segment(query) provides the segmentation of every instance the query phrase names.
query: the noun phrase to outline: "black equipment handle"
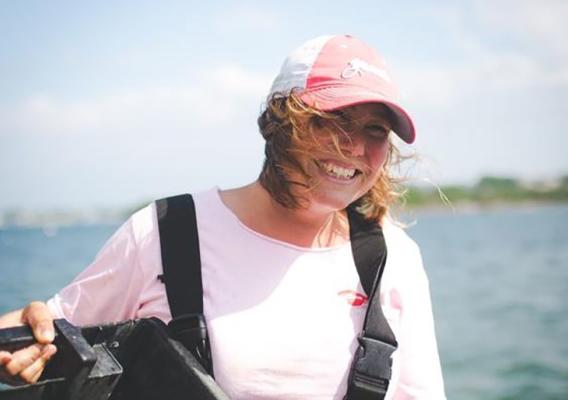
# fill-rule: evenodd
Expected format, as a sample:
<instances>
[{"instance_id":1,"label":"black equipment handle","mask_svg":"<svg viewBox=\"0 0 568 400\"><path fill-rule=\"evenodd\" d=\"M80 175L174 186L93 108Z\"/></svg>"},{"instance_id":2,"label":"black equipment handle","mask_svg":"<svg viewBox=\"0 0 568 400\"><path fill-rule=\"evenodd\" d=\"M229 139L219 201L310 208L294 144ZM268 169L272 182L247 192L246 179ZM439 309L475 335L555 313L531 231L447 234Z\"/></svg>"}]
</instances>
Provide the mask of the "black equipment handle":
<instances>
[{"instance_id":1,"label":"black equipment handle","mask_svg":"<svg viewBox=\"0 0 568 400\"><path fill-rule=\"evenodd\" d=\"M55 335L54 343L58 349L58 353L64 355L67 361L65 367L66 376L82 377L86 377L94 365L97 359L95 352L82 335L81 330L63 319L54 319ZM13 352L34 344L36 341L32 331L29 326L21 326L3 329L0 329L0 350Z\"/></svg>"},{"instance_id":2,"label":"black equipment handle","mask_svg":"<svg viewBox=\"0 0 568 400\"><path fill-rule=\"evenodd\" d=\"M0 329L0 351L4 351L13 352L20 350L26 347L30 346L36 342L31 329L29 326L18 326L15 327ZM58 334L56 331L55 336L57 340Z\"/></svg>"},{"instance_id":3,"label":"black equipment handle","mask_svg":"<svg viewBox=\"0 0 568 400\"><path fill-rule=\"evenodd\" d=\"M170 337L170 329L181 339L197 340L201 344L203 321L196 319L183 320L168 329L164 322L156 318L149 318L112 324L77 328L63 320L55 320L56 336L54 343L58 348L58 352L48 364L38 383L31 385L0 387L0 400L152 400L161 399L230 400L200 362L181 342ZM0 330L0 349L13 351L35 343L31 330L27 326Z\"/></svg>"},{"instance_id":4,"label":"black equipment handle","mask_svg":"<svg viewBox=\"0 0 568 400\"><path fill-rule=\"evenodd\" d=\"M55 333L54 344L58 350L55 356L47 365L37 385L30 385L20 389L28 391L26 395L22 394L23 398L29 399L44 398L42 385L54 384L50 392L53 398L63 398L71 400L97 398L108 398L122 371L120 366L104 346L97 345L93 348L83 335L81 329L62 319L54 320ZM36 341L32 331L28 326L0 329L0 350L13 352L34 344ZM0 400L11 398L14 394L9 390L0 391Z\"/></svg>"}]
</instances>

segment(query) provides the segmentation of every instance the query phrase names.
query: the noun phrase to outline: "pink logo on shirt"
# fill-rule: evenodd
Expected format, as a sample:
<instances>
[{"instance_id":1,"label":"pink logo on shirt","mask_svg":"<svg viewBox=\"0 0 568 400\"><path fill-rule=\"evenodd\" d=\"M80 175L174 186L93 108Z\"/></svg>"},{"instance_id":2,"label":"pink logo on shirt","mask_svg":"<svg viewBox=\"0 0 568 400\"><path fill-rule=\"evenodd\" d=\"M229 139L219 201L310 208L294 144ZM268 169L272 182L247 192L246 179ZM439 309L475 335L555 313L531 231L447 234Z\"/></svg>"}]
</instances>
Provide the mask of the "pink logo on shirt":
<instances>
[{"instance_id":1,"label":"pink logo on shirt","mask_svg":"<svg viewBox=\"0 0 568 400\"><path fill-rule=\"evenodd\" d=\"M344 290L339 292L338 291L338 295L346 300L348 304L358 307L363 305L364 304L368 301L368 297L365 295L361 293L351 290Z\"/></svg>"}]
</instances>

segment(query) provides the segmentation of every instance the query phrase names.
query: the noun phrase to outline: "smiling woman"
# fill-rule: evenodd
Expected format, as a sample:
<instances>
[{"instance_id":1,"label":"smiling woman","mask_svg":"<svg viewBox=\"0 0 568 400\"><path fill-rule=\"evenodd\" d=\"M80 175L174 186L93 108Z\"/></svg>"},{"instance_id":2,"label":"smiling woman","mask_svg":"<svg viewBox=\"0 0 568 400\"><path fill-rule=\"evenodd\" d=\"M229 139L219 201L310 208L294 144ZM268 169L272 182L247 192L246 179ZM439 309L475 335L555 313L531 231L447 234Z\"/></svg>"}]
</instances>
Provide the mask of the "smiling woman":
<instances>
[{"instance_id":1,"label":"smiling woman","mask_svg":"<svg viewBox=\"0 0 568 400\"><path fill-rule=\"evenodd\" d=\"M284 206L297 206L311 203L306 198L319 192L340 195L343 203L350 204L356 202L368 220L379 222L390 205L396 200L397 194L394 190L395 179L389 175L389 167L398 152L389 137L394 115L385 105L378 103L364 103L329 112L322 111L304 104L297 94L291 92L287 97L277 93L269 100L267 108L258 119L260 130L266 141L266 158L259 181L275 200Z\"/></svg>"},{"instance_id":2,"label":"smiling woman","mask_svg":"<svg viewBox=\"0 0 568 400\"><path fill-rule=\"evenodd\" d=\"M32 382L38 379L47 360L54 354L52 318L65 318L76 324L93 324L137 318L157 317L166 322L180 321L170 300L171 270L162 250L174 241L185 247L196 237L201 273L180 289L181 297L198 294L203 306L201 313L211 347L211 357L203 364L212 367L216 381L232 400L336 399L445 399L444 388L437 348L428 283L418 247L390 218L388 210L397 197L395 182L389 170L399 154L391 139L391 131L410 144L416 135L412 121L397 100L396 90L383 60L375 50L354 37L341 35L320 37L307 42L290 54L275 80L258 124L265 141L265 161L258 180L242 187L226 190L213 189L193 195L196 235L181 235L182 230L161 238L164 216L169 212L162 199L135 213L111 238L86 270L45 304L38 302L0 318L0 327L23 323L31 324L40 343L12 354L0 351L1 372Z\"/></svg>"}]
</instances>

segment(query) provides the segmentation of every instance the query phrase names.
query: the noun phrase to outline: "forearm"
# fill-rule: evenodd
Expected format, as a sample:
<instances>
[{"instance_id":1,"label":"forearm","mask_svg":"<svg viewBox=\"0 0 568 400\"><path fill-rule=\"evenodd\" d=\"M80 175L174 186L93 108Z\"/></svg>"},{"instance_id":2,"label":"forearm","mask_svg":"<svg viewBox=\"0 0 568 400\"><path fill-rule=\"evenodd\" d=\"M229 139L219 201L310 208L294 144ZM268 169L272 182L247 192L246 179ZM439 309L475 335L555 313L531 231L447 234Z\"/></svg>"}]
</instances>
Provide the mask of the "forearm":
<instances>
[{"instance_id":1,"label":"forearm","mask_svg":"<svg viewBox=\"0 0 568 400\"><path fill-rule=\"evenodd\" d=\"M23 318L24 308L22 308L5 314L1 316L0 317L0 329L14 326L21 325L22 323Z\"/></svg>"}]
</instances>

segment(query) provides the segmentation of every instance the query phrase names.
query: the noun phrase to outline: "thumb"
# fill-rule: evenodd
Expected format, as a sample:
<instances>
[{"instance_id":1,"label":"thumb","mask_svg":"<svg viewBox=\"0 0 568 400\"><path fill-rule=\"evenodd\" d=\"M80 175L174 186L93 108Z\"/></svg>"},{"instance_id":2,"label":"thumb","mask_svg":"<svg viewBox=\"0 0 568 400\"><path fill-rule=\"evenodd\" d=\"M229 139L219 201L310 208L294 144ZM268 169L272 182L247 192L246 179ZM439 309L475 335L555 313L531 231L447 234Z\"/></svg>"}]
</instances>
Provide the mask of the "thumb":
<instances>
[{"instance_id":1,"label":"thumb","mask_svg":"<svg viewBox=\"0 0 568 400\"><path fill-rule=\"evenodd\" d=\"M26 308L24 312L24 322L29 324L37 341L44 344L51 343L54 339L55 333L53 323L53 317L49 309L45 303L39 302L31 302Z\"/></svg>"}]
</instances>

